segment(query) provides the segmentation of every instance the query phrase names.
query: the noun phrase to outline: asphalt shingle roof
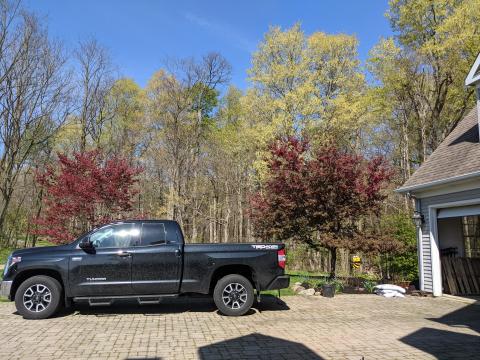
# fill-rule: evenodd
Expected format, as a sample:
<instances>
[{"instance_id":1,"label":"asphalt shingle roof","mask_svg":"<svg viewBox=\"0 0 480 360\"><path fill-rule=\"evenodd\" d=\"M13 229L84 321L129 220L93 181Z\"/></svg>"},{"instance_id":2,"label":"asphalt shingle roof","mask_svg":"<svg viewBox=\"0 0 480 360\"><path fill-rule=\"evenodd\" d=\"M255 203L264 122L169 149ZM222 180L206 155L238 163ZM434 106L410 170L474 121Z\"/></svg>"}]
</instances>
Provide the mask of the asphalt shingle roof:
<instances>
[{"instance_id":1,"label":"asphalt shingle roof","mask_svg":"<svg viewBox=\"0 0 480 360\"><path fill-rule=\"evenodd\" d=\"M418 186L480 171L480 152L479 133L476 106L462 119L454 129L430 156L420 167L402 186L398 191L414 186Z\"/></svg>"}]
</instances>

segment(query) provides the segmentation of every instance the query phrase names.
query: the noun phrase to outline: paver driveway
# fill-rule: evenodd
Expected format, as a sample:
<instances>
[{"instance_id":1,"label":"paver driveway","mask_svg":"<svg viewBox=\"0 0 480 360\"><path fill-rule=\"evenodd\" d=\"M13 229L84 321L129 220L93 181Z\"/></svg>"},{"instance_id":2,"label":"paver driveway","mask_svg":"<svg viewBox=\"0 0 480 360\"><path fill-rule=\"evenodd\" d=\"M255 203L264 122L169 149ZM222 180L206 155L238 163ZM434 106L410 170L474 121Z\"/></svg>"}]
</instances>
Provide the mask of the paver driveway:
<instances>
[{"instance_id":1,"label":"paver driveway","mask_svg":"<svg viewBox=\"0 0 480 360\"><path fill-rule=\"evenodd\" d=\"M0 359L81 359L108 358L131 359L254 359L258 358L269 359L363 359L480 358L480 305L468 304L443 298L423 298L387 299L371 295L343 295L330 299L315 297L285 297L282 304L272 297L266 298L248 315L238 318L220 316L208 299L182 299L154 306L119 305L109 308L76 307L74 312L63 313L57 318L39 321L26 321L16 314L12 303L0 303Z\"/></svg>"}]
</instances>

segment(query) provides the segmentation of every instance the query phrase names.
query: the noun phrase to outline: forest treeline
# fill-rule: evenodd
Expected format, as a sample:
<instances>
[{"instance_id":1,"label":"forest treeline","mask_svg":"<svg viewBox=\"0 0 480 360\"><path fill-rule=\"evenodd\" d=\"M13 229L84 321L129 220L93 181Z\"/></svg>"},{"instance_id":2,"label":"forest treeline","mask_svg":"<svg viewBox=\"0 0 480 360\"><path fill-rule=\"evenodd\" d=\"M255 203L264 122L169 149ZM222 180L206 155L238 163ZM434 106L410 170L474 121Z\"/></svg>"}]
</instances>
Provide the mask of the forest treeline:
<instances>
[{"instance_id":1,"label":"forest treeline","mask_svg":"<svg viewBox=\"0 0 480 360\"><path fill-rule=\"evenodd\" d=\"M133 206L134 213L149 217L174 219L179 221L189 242L253 241L255 232L250 215L251 196L262 189L269 175L266 163L268 145L279 136L303 135L314 146L332 144L370 159L381 154L396 169L389 190L396 188L421 164L474 104L473 89L464 87L464 79L480 48L480 2L476 0L391 0L387 15L395 36L379 40L363 64L359 59L357 37L347 34L305 33L299 23L285 29L273 26L268 30L252 55L248 87L242 91L230 83L231 66L220 52L206 52L202 58L169 59L162 63L144 87L118 73L115 62L105 47L93 38L80 41L73 51L48 34L48 24L17 1L1 0L0 5L0 241L3 246L33 245L38 237L32 229L45 210L45 192L37 174L58 162L59 154L67 156L94 150L101 151L105 159L120 157L140 170ZM391 218L408 211L409 201L392 193L382 205L380 217L386 222L371 220L370 226L392 225Z\"/></svg>"}]
</instances>

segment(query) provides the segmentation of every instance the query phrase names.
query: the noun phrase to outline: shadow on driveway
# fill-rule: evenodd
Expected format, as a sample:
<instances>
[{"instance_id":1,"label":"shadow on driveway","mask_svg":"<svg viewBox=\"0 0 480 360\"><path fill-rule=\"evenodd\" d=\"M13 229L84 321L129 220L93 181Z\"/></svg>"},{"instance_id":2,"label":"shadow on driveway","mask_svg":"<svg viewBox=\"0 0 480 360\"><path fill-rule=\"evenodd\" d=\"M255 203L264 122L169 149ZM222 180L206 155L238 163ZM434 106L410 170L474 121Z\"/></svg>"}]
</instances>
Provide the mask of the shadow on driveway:
<instances>
[{"instance_id":1,"label":"shadow on driveway","mask_svg":"<svg viewBox=\"0 0 480 360\"><path fill-rule=\"evenodd\" d=\"M76 303L69 309L65 309L57 314L56 317L61 317L75 315L114 316L128 314L142 314L148 316L189 312L216 312L220 315L211 297L209 296L181 296L177 298L164 298L159 304L151 305L140 305L134 300L120 300L116 301L110 306L89 306L88 303ZM281 299L271 295L262 295L261 302L254 302L252 308L245 316L252 315L258 312L283 311L289 310L288 305ZM14 313L20 316L17 312Z\"/></svg>"},{"instance_id":2,"label":"shadow on driveway","mask_svg":"<svg viewBox=\"0 0 480 360\"><path fill-rule=\"evenodd\" d=\"M473 335L461 333L454 331L443 330L425 327L418 330L400 339L401 343L402 342L434 356L438 359L455 359L460 358L469 359L480 358L480 303L478 302L445 315L439 318L430 318L429 320L444 324L454 328L458 328L462 329L467 328L472 330L479 334L479 335Z\"/></svg>"},{"instance_id":3,"label":"shadow on driveway","mask_svg":"<svg viewBox=\"0 0 480 360\"><path fill-rule=\"evenodd\" d=\"M439 318L429 318L429 320L441 323L452 327L463 328L469 328L476 332L480 335L480 301L477 302L445 315Z\"/></svg>"},{"instance_id":4,"label":"shadow on driveway","mask_svg":"<svg viewBox=\"0 0 480 360\"><path fill-rule=\"evenodd\" d=\"M199 348L198 352L200 359L204 360L217 359L235 359L239 358L246 359L263 359L267 360L274 359L301 359L322 360L323 358L319 356L303 344L274 337L254 333L248 335L216 343Z\"/></svg>"}]
</instances>

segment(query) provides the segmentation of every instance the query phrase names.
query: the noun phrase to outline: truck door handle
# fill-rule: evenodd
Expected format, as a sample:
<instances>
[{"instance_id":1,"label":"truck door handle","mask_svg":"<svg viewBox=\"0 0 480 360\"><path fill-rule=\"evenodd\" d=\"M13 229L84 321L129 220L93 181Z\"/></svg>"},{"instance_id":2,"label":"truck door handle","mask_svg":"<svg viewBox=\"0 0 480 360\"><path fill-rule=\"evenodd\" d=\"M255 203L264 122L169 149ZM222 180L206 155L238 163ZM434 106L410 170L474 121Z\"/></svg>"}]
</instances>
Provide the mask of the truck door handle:
<instances>
[{"instance_id":1,"label":"truck door handle","mask_svg":"<svg viewBox=\"0 0 480 360\"><path fill-rule=\"evenodd\" d=\"M121 257L131 257L131 254L128 252L123 251L119 251L118 253L117 251L117 255Z\"/></svg>"},{"instance_id":2,"label":"truck door handle","mask_svg":"<svg viewBox=\"0 0 480 360\"><path fill-rule=\"evenodd\" d=\"M179 257L180 257L182 252L181 251L180 249L176 249L175 251L175 255Z\"/></svg>"}]
</instances>

